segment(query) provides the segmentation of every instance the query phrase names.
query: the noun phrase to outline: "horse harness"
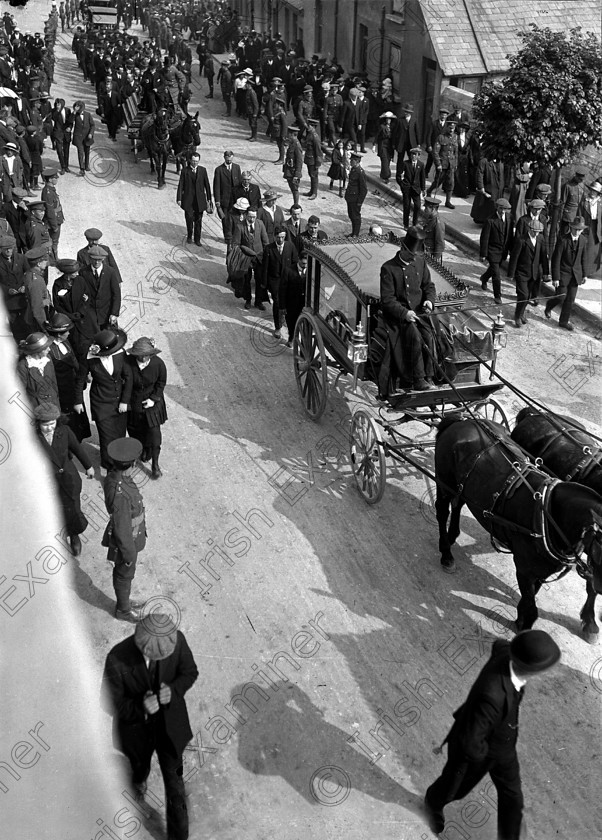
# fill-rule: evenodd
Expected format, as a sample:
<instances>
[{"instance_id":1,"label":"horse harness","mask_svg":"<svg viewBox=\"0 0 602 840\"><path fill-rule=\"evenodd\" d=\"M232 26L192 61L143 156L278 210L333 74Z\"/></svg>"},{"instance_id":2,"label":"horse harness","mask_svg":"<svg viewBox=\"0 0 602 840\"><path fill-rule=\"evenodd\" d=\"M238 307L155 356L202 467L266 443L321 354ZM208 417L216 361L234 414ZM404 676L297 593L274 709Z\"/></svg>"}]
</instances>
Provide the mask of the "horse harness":
<instances>
[{"instance_id":1,"label":"horse harness","mask_svg":"<svg viewBox=\"0 0 602 840\"><path fill-rule=\"evenodd\" d=\"M591 447L583 444L571 435L571 430L566 426L562 426L549 440L545 445L540 453L539 457L543 459L544 455L560 437L567 438L582 448L583 458L576 465L573 470L564 477L564 481L581 481L593 468L602 464L602 451L598 448L596 452L592 451Z\"/></svg>"},{"instance_id":2,"label":"horse harness","mask_svg":"<svg viewBox=\"0 0 602 840\"><path fill-rule=\"evenodd\" d=\"M587 564L587 556L584 552L584 544L587 532L594 526L585 526L578 543L572 548L563 532L550 513L550 506L553 489L561 482L558 478L543 473L540 468L542 464L541 458L537 458L534 465L526 461L512 461L512 468L501 489L493 495L493 500L489 509L482 511L484 519L490 523L489 531L492 545L497 552L512 553L508 546L493 535L493 527L496 523L511 531L524 534L532 538L541 540L544 551L563 567L556 576L546 580L553 583L563 577L574 567L579 575L586 579L591 577ZM531 529L506 519L503 515L505 505L521 486L525 486L534 500L533 525ZM456 491L456 498L460 498L466 483L481 457L503 441L490 430L487 431L495 438L488 446L477 454ZM526 477L531 473L544 476L544 480L538 489L533 488ZM554 529L567 548L564 552L553 545L551 533Z\"/></svg>"}]
</instances>

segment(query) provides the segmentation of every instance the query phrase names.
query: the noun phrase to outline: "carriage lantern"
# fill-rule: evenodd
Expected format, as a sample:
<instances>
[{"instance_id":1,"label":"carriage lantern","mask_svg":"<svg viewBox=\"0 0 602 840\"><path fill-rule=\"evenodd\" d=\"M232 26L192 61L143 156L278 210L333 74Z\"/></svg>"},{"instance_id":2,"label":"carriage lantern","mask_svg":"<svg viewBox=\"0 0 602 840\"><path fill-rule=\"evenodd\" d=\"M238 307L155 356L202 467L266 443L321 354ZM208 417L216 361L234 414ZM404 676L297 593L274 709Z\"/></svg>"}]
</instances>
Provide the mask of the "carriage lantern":
<instances>
[{"instance_id":1,"label":"carriage lantern","mask_svg":"<svg viewBox=\"0 0 602 840\"><path fill-rule=\"evenodd\" d=\"M361 321L357 325L356 331L352 333L350 341L348 345L348 357L353 364L353 387L355 392L357 385L359 366L367 361L368 353L368 345L366 340L366 336Z\"/></svg>"},{"instance_id":2,"label":"carriage lantern","mask_svg":"<svg viewBox=\"0 0 602 840\"><path fill-rule=\"evenodd\" d=\"M493 348L495 352L507 346L507 334L505 328L505 322L502 314L500 311L493 323L492 327L493 339Z\"/></svg>"}]
</instances>

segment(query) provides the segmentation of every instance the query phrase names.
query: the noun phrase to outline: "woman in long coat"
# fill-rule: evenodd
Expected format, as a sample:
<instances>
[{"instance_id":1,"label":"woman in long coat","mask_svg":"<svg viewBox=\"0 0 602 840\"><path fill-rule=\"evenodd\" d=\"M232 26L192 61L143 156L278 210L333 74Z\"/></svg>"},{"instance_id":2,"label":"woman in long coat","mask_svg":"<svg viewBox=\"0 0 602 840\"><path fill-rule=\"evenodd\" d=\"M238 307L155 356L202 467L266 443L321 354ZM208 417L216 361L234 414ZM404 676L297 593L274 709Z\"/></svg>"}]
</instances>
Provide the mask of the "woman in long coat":
<instances>
[{"instance_id":1,"label":"woman in long coat","mask_svg":"<svg viewBox=\"0 0 602 840\"><path fill-rule=\"evenodd\" d=\"M503 196L504 188L503 165L499 162L482 157L479 162L477 169L476 182L476 192L470 215L477 224L482 224L495 213L495 201Z\"/></svg>"},{"instance_id":2,"label":"woman in long coat","mask_svg":"<svg viewBox=\"0 0 602 840\"><path fill-rule=\"evenodd\" d=\"M129 436L135 438L143 444L142 461L152 460L152 478L157 479L161 477L162 472L159 466L159 458L162 441L161 425L167 420L166 406L163 394L167 379L166 364L157 356L161 351L155 347L154 339L143 337L136 340L128 352L127 365L127 375L131 382L131 397L128 414L127 429Z\"/></svg>"},{"instance_id":3,"label":"woman in long coat","mask_svg":"<svg viewBox=\"0 0 602 840\"><path fill-rule=\"evenodd\" d=\"M59 394L57 381L53 365L49 357L49 350L53 339L41 332L34 332L19 343L19 349L21 356L17 364L17 373L23 383L28 396L34 408L39 405L59 404Z\"/></svg>"},{"instance_id":4,"label":"woman in long coat","mask_svg":"<svg viewBox=\"0 0 602 840\"><path fill-rule=\"evenodd\" d=\"M72 321L64 314L56 312L43 326L53 340L50 346L49 355L54 367L58 388L61 413L66 416L68 424L80 443L83 439L91 436L91 429L85 408L81 414L77 414L74 410L77 380L80 366L69 340L70 331L74 326Z\"/></svg>"},{"instance_id":5,"label":"woman in long coat","mask_svg":"<svg viewBox=\"0 0 602 840\"><path fill-rule=\"evenodd\" d=\"M81 541L79 535L85 531L89 522L81 510L81 497L82 483L81 478L71 459L74 455L81 463L89 480L95 476L90 458L69 427L59 422L60 410L55 404L38 405L34 411L39 439L52 465L58 487L60 500L64 515L66 532L69 538L72 552L77 557L81 552Z\"/></svg>"}]
</instances>

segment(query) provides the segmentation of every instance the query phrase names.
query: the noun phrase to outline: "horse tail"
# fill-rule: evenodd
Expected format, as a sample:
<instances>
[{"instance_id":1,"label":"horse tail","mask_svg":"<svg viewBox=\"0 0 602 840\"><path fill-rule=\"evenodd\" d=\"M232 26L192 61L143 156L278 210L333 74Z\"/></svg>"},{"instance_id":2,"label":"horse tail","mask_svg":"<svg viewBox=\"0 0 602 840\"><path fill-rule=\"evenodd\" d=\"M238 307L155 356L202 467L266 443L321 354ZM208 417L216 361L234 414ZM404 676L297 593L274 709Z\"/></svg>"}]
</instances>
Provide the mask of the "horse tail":
<instances>
[{"instance_id":1,"label":"horse tail","mask_svg":"<svg viewBox=\"0 0 602 840\"><path fill-rule=\"evenodd\" d=\"M462 420L461 414L458 412L451 412L444 417L439 424L437 429L436 440L438 440L440 435L448 428L457 422Z\"/></svg>"}]
</instances>

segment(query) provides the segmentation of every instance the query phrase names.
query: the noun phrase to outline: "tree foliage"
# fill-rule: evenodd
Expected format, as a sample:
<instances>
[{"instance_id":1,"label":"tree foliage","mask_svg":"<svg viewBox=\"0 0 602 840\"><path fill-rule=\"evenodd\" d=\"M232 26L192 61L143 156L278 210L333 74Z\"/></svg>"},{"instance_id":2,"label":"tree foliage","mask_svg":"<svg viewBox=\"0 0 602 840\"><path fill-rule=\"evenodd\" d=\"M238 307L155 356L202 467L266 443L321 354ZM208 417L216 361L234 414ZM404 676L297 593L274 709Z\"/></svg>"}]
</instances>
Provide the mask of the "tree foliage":
<instances>
[{"instance_id":1,"label":"tree foliage","mask_svg":"<svg viewBox=\"0 0 602 840\"><path fill-rule=\"evenodd\" d=\"M531 24L530 30L519 32L524 45L510 60L510 69L505 79L486 82L475 100L474 111L483 133L484 154L511 163L533 161L554 166L563 166L588 144L599 145L602 140L602 45L593 33L582 34L580 27L563 33Z\"/></svg>"}]
</instances>

